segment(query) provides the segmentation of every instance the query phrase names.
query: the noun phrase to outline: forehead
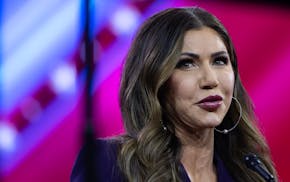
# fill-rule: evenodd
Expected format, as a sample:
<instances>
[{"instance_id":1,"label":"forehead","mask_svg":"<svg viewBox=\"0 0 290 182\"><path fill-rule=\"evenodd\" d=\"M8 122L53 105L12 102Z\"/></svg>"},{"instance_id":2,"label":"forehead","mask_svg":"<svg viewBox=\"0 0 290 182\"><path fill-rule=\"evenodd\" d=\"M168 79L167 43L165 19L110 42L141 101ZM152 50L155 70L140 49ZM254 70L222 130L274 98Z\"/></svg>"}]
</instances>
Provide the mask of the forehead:
<instances>
[{"instance_id":1,"label":"forehead","mask_svg":"<svg viewBox=\"0 0 290 182\"><path fill-rule=\"evenodd\" d=\"M200 29L195 30L197 29L188 30L185 34L183 42L182 51L183 52L193 52L197 54L204 54L216 52L220 51L224 51L227 52L226 46L216 31L212 29L207 27L204 27Z\"/></svg>"}]
</instances>

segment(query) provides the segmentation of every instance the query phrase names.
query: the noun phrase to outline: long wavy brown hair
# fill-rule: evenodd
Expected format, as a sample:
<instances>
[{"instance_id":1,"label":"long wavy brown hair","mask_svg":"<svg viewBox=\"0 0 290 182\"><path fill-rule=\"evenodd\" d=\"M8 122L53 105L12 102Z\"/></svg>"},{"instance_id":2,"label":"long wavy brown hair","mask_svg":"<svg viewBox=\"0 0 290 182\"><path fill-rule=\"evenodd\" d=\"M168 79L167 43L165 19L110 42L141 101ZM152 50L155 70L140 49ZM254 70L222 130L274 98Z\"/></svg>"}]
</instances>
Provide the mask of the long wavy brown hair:
<instances>
[{"instance_id":1,"label":"long wavy brown hair","mask_svg":"<svg viewBox=\"0 0 290 182\"><path fill-rule=\"evenodd\" d=\"M174 131L177 114L167 97L168 90L166 82L173 72L179 59L183 42L185 32L189 30L205 27L211 28L217 32L223 41L229 54L235 76L234 95L240 102L243 110L242 114L242 118L236 129L226 135L215 132L215 151L223 161L230 173L236 181L243 181L262 182L263 180L260 176L248 169L244 163L244 155L251 153L257 154L270 172L276 176L276 173L271 160L268 147L264 138L256 126L256 120L251 102L241 82L238 70L236 54L231 40L226 30L217 18L208 12L198 7L191 8L173 8L162 11L149 18L140 28L132 44L126 59L122 74L120 94L120 103L126 134L121 137L122 141L120 148L118 159L120 168L128 181L134 181L138 182L143 181L157 182L162 181L180 181L179 173L181 144ZM233 101L220 127L223 128L230 128L238 118L240 112L236 103ZM162 127L161 120L167 127L169 131L164 131Z\"/></svg>"}]
</instances>

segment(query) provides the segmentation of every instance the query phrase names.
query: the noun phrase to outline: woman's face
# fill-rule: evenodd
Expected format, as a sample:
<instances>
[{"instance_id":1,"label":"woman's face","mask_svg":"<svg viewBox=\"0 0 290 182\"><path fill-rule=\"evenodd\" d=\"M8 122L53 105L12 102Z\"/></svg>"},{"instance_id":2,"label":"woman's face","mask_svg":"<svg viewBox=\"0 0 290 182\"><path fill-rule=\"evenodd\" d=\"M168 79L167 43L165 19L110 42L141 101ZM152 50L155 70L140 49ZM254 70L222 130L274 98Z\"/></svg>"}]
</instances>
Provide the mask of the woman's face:
<instances>
[{"instance_id":1,"label":"woman's face","mask_svg":"<svg viewBox=\"0 0 290 182\"><path fill-rule=\"evenodd\" d=\"M178 114L182 122L193 129L193 131L216 127L216 126L220 124L228 110L232 99L234 84L234 74L226 47L216 31L210 28L205 27L198 30L190 30L186 32L180 58L173 73L168 81L170 98L172 98L171 102Z\"/></svg>"}]
</instances>

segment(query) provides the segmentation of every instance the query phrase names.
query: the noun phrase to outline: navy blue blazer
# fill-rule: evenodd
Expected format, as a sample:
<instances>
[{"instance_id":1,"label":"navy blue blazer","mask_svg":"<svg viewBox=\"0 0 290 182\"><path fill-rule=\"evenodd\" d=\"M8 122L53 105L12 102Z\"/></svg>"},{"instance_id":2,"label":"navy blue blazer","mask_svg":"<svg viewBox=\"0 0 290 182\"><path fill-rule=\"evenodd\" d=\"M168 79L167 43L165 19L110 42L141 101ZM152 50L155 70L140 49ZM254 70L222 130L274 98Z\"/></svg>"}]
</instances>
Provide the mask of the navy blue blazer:
<instances>
[{"instance_id":1,"label":"navy blue blazer","mask_svg":"<svg viewBox=\"0 0 290 182\"><path fill-rule=\"evenodd\" d=\"M97 181L101 182L105 181L106 182L121 182L126 181L118 166L117 158L118 144L116 141L106 140L102 139L98 139L95 143L95 158L93 163L96 171L95 173ZM81 151L74 165L71 175L70 182L84 182L85 174L85 154L86 146ZM214 159L214 164L215 162L218 178L218 182L235 182L231 176L220 158L215 154ZM180 162L180 176L183 182L191 182L182 164Z\"/></svg>"}]
</instances>

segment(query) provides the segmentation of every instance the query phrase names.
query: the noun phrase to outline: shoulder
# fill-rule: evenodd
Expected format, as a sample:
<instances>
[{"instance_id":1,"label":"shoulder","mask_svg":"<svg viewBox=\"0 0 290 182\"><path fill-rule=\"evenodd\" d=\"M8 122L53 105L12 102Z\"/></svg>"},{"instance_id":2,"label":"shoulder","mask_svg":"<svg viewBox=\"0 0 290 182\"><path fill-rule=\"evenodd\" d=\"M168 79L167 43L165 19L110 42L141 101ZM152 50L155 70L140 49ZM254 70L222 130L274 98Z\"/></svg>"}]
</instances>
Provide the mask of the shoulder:
<instances>
[{"instance_id":1,"label":"shoulder","mask_svg":"<svg viewBox=\"0 0 290 182\"><path fill-rule=\"evenodd\" d=\"M120 146L120 140L116 139L98 139L94 141L93 146L86 145L82 148L78 156L73 168L71 175L71 182L80 182L85 180L84 178L86 174L88 167L92 166L95 174L98 181L121 181L122 176L120 170L118 166L118 153Z\"/></svg>"},{"instance_id":2,"label":"shoulder","mask_svg":"<svg viewBox=\"0 0 290 182\"><path fill-rule=\"evenodd\" d=\"M115 139L97 139L94 144L94 148L97 155L96 156L103 160L113 160L117 159L118 152L121 144L119 140ZM105 157L105 159L103 158L101 157Z\"/></svg>"}]
</instances>

